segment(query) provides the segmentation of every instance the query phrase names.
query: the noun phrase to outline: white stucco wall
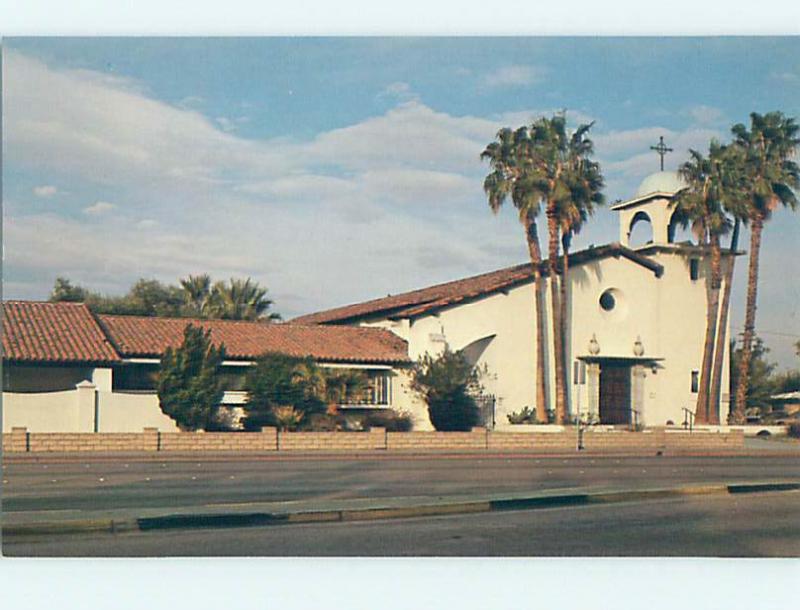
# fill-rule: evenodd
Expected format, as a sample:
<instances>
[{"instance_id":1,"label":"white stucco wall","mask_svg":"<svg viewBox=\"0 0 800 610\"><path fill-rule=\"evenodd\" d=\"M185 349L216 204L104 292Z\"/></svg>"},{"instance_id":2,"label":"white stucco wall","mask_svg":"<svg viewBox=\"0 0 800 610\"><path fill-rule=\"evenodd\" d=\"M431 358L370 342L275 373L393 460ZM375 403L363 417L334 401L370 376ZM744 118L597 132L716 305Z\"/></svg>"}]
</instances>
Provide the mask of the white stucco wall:
<instances>
[{"instance_id":1,"label":"white stucco wall","mask_svg":"<svg viewBox=\"0 0 800 610\"><path fill-rule=\"evenodd\" d=\"M81 412L78 407L78 390L57 392L21 393L3 392L2 416L3 420L2 432L10 432L13 427L25 427L31 432L92 432L92 420L81 421Z\"/></svg>"},{"instance_id":2,"label":"white stucco wall","mask_svg":"<svg viewBox=\"0 0 800 610\"><path fill-rule=\"evenodd\" d=\"M98 395L98 416L97 427L99 432L138 432L147 427L154 427L163 432L175 432L180 431L174 420L164 414L160 407L157 394L127 393L100 391Z\"/></svg>"},{"instance_id":3,"label":"white stucco wall","mask_svg":"<svg viewBox=\"0 0 800 610\"><path fill-rule=\"evenodd\" d=\"M155 427L162 431L178 431L175 422L161 411L157 396L153 394L129 394L100 391L91 383L85 382L74 390L61 392L33 393L20 393L4 392L2 408L2 430L9 433L13 427L25 427L31 432L139 432L145 427Z\"/></svg>"},{"instance_id":4,"label":"white stucco wall","mask_svg":"<svg viewBox=\"0 0 800 610\"><path fill-rule=\"evenodd\" d=\"M624 258L606 258L571 268L569 276L568 336L566 360L571 409L574 414L579 402L584 413L589 405L589 385L573 386L573 362L579 357L589 355L588 345L594 334L600 346L600 356L632 358L634 344L639 337L644 347L644 356L658 359L655 370L649 362L644 369L642 400L640 407L641 421L649 426L683 422L683 407L695 409L696 394L691 393L691 372L701 368L705 324L707 260L701 261L699 280L691 281L689 274L689 259L692 255L685 252L658 252L650 256L665 268L660 278L651 270ZM489 375L484 378L485 392L497 396L497 428L508 428L507 413L535 405L535 380L536 362L533 283L451 307L412 321L376 320L363 324L388 328L409 342L410 357L415 360L426 352L433 354L441 352L446 342L451 350L461 350L476 341L491 337L477 364L488 368ZM726 340L722 388L721 422L726 421L728 410L728 352ZM553 405L552 336L548 321L546 368L550 373L548 386L549 403ZM600 295L607 289L615 289L617 306L608 313L599 306ZM409 409L426 417L424 405L417 396L408 395ZM546 291L547 320L551 320L549 287Z\"/></svg>"}]
</instances>

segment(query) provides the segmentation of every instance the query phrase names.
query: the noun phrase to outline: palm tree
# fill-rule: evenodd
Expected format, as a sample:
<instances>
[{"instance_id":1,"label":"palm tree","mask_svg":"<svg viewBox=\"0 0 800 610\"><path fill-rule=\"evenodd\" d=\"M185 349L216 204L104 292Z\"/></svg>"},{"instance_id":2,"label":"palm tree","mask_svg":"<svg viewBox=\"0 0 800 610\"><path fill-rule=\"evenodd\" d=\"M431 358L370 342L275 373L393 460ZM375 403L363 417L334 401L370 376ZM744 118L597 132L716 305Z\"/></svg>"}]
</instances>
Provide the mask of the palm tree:
<instances>
[{"instance_id":1,"label":"palm tree","mask_svg":"<svg viewBox=\"0 0 800 610\"><path fill-rule=\"evenodd\" d=\"M200 317L206 317L210 306L211 288L211 280L209 274L204 274L196 276L189 275L187 278L181 278L180 283L183 291L187 309L191 314Z\"/></svg>"},{"instance_id":2,"label":"palm tree","mask_svg":"<svg viewBox=\"0 0 800 610\"><path fill-rule=\"evenodd\" d=\"M556 423L565 423L567 407L566 384L565 340L563 315L564 309L561 304L559 284L564 282L566 278L559 279L560 270L558 265L559 245L563 225L562 216L575 219L575 213L589 204L602 203L603 199L600 191L604 183L598 163L591 161L594 145L587 135L594 123L580 125L571 136L567 133L566 116L562 113L549 118L541 117L530 127L530 135L534 168L534 182L540 199L544 202L548 223L549 251L548 260L553 318L556 400Z\"/></svg>"},{"instance_id":3,"label":"palm tree","mask_svg":"<svg viewBox=\"0 0 800 610\"><path fill-rule=\"evenodd\" d=\"M578 234L589 217L593 215L595 205L603 205L605 201L602 191L604 179L601 173L599 163L590 160L593 150L593 143L586 135L593 124L584 124L574 132L570 140L569 198L560 202L558 208L559 228L561 232L562 256L562 279L560 288L561 340L567 346L568 275L569 269L569 251L573 236ZM564 360L565 371L568 370L565 349Z\"/></svg>"},{"instance_id":4,"label":"palm tree","mask_svg":"<svg viewBox=\"0 0 800 610\"><path fill-rule=\"evenodd\" d=\"M725 209L734 219L733 229L729 247L728 261L725 267L716 343L714 350L714 358L711 385L709 397L709 410L714 413L719 421L721 391L724 354L727 338L727 330L733 279L733 275L738 246L738 242L741 224L746 221L747 199L745 195L744 170L744 156L741 148L735 145L726 147L724 168L729 186L723 205Z\"/></svg>"},{"instance_id":5,"label":"palm tree","mask_svg":"<svg viewBox=\"0 0 800 610\"><path fill-rule=\"evenodd\" d=\"M748 218L751 230L745 321L733 419L734 423L743 423L745 419L745 406L749 381L749 372L755 329L759 255L764 224L779 205L795 209L798 203L794 190L800 188L800 168L792 159L800 145L800 128L794 118L784 116L781 112L774 111L764 115L750 113L751 124L749 130L741 123L732 128L737 143L745 154L745 168L749 201Z\"/></svg>"},{"instance_id":6,"label":"palm tree","mask_svg":"<svg viewBox=\"0 0 800 610\"><path fill-rule=\"evenodd\" d=\"M545 315L544 292L541 270L541 251L536 220L541 208L541 199L533 181L531 160L529 156L530 144L527 128L523 127L514 131L506 127L500 130L495 141L489 144L481 154L481 159L488 161L492 170L486 177L483 185L492 212L497 214L509 196L519 214L519 218L524 230L534 281L537 356L536 361L536 413L538 421L547 421L546 377L544 368L545 356Z\"/></svg>"},{"instance_id":7,"label":"palm tree","mask_svg":"<svg viewBox=\"0 0 800 610\"><path fill-rule=\"evenodd\" d=\"M280 320L280 315L274 312L266 313L274 302L266 297L267 289L263 288L249 278L245 280L235 278L231 278L228 285L222 282L216 282L212 287L209 305L210 317L240 320L254 320L265 319L269 321Z\"/></svg>"},{"instance_id":8,"label":"palm tree","mask_svg":"<svg viewBox=\"0 0 800 610\"><path fill-rule=\"evenodd\" d=\"M740 186L733 178L736 174L728 171L726 159L726 147L712 139L708 157L695 150L690 150L690 159L680 167L679 173L688 186L677 194L673 202L682 225L690 224L699 242L711 250L710 275L706 293L707 298L706 325L701 371L695 417L697 423L719 423L718 413L711 406L709 400L719 306L719 298L722 281L722 255L720 238L730 229L731 222L724 207L724 202L736 196L736 191Z\"/></svg>"}]
</instances>

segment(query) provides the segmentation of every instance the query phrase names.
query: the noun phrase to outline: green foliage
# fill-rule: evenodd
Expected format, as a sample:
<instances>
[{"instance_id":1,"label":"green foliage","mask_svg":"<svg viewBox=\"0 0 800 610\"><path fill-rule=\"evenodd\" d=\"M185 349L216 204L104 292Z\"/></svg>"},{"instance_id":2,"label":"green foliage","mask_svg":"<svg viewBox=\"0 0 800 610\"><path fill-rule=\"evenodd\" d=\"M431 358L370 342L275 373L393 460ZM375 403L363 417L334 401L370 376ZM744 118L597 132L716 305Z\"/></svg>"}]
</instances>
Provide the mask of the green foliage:
<instances>
[{"instance_id":1,"label":"green foliage","mask_svg":"<svg viewBox=\"0 0 800 610\"><path fill-rule=\"evenodd\" d=\"M205 274L181 279L179 286L162 283L154 279L139 279L124 296L110 296L97 293L71 283L67 278L58 277L50 296L50 301L84 302L96 313L149 316L206 318L210 319L279 320L281 315L269 311L273 303L267 296L267 289L261 287L250 279L231 278L228 284L221 282L212 283L210 276Z\"/></svg>"},{"instance_id":2,"label":"green foliage","mask_svg":"<svg viewBox=\"0 0 800 610\"><path fill-rule=\"evenodd\" d=\"M413 419L410 413L400 410L381 409L376 411L366 413L363 417L361 423L363 429L368 430L374 427L379 428L384 428L389 432L407 432L412 430L413 426Z\"/></svg>"},{"instance_id":3,"label":"green foliage","mask_svg":"<svg viewBox=\"0 0 800 610\"><path fill-rule=\"evenodd\" d=\"M52 291L50 297L50 302L84 302L89 294L86 289L72 284L69 279L62 277L57 277Z\"/></svg>"},{"instance_id":4,"label":"green foliage","mask_svg":"<svg viewBox=\"0 0 800 610\"><path fill-rule=\"evenodd\" d=\"M368 379L364 371L356 369L324 369L325 385L325 398L327 403L332 405L345 404L358 404L363 393L369 386Z\"/></svg>"},{"instance_id":5,"label":"green foliage","mask_svg":"<svg viewBox=\"0 0 800 610\"><path fill-rule=\"evenodd\" d=\"M771 409L770 396L775 393L775 384L772 376L777 364L767 360L768 349L760 337L756 337L752 349L752 355L749 368L749 383L747 389L746 410L757 410L761 413L768 413ZM742 348L731 349L731 394L735 395L738 379L739 363L741 356ZM731 341L732 347L735 342Z\"/></svg>"},{"instance_id":6,"label":"green foliage","mask_svg":"<svg viewBox=\"0 0 800 610\"><path fill-rule=\"evenodd\" d=\"M523 424L534 425L539 423L536 414L535 410L530 409L527 405L519 411L509 413L507 416L509 423L515 425L521 425Z\"/></svg>"},{"instance_id":7,"label":"green foliage","mask_svg":"<svg viewBox=\"0 0 800 610\"><path fill-rule=\"evenodd\" d=\"M272 408L272 413L275 421L280 430L296 430L297 427L304 418L305 413L291 406L277 406Z\"/></svg>"},{"instance_id":8,"label":"green foliage","mask_svg":"<svg viewBox=\"0 0 800 610\"><path fill-rule=\"evenodd\" d=\"M423 397L428 406L430 420L437 431L467 431L479 423L479 411L473 396L481 390L479 372L460 353L445 350L441 355L435 358L427 354L416 363L412 372L412 388Z\"/></svg>"},{"instance_id":9,"label":"green foliage","mask_svg":"<svg viewBox=\"0 0 800 610\"><path fill-rule=\"evenodd\" d=\"M157 387L158 395L162 411L175 420L181 428L187 430L208 429L215 425L217 411L224 391L218 377L219 368L225 357L224 346L214 347L210 338L210 330L204 333L202 329L189 324L185 327L183 344L176 349L168 348L162 358Z\"/></svg>"},{"instance_id":10,"label":"green foliage","mask_svg":"<svg viewBox=\"0 0 800 610\"><path fill-rule=\"evenodd\" d=\"M800 370L791 370L775 375L773 379L773 392L776 394L786 393L800 391Z\"/></svg>"},{"instance_id":11,"label":"green foliage","mask_svg":"<svg viewBox=\"0 0 800 610\"><path fill-rule=\"evenodd\" d=\"M277 353L267 353L258 359L256 363L249 369L245 379L244 388L248 396L245 407L246 415L244 425L246 429L254 429L264 426L277 424L273 410L277 407L292 407L306 416L324 411L325 407L324 396L325 389L324 374L311 358L300 358Z\"/></svg>"}]
</instances>

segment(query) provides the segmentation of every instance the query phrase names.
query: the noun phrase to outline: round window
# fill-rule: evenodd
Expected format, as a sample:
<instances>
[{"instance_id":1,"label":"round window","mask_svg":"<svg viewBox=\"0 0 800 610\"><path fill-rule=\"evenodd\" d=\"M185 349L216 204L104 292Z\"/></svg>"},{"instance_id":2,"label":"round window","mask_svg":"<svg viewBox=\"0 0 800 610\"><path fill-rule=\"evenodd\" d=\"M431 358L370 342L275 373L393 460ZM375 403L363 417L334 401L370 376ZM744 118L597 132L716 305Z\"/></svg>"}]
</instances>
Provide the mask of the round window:
<instances>
[{"instance_id":1,"label":"round window","mask_svg":"<svg viewBox=\"0 0 800 610\"><path fill-rule=\"evenodd\" d=\"M611 290L605 290L601 295L599 301L601 308L605 311L612 311L616 304L616 300Z\"/></svg>"}]
</instances>

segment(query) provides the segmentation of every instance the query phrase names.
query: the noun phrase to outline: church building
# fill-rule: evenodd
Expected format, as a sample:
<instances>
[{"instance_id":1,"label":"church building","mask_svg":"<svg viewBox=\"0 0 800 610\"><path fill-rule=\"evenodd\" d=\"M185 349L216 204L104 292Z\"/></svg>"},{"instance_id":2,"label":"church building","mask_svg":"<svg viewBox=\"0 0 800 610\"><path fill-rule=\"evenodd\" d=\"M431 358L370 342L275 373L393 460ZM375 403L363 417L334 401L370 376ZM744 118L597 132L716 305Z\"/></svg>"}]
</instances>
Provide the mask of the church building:
<instances>
[{"instance_id":1,"label":"church building","mask_svg":"<svg viewBox=\"0 0 800 610\"><path fill-rule=\"evenodd\" d=\"M613 204L610 209L619 215L619 242L571 253L567 280L568 310L566 349L569 415L606 424L681 425L696 408L706 322L706 295L710 272L710 255L705 247L675 240L679 233L672 200L683 185L676 172L661 171L645 178L632 198ZM492 407L485 423L497 429L509 429L508 414L536 406L536 340L534 286L531 264L524 264L409 292L298 317L293 323L367 326L388 329L407 342L411 360L448 349L461 352L485 372L481 383ZM404 408L414 413L416 429L431 429L423 402L405 387L397 388L395 408ZM548 344L546 358L548 404L555 405L550 290L546 294ZM725 422L729 411L728 348L726 340L719 421ZM731 254L724 253L723 265L731 264ZM547 261L541 267L547 283ZM406 385L398 375L397 385Z\"/></svg>"}]
</instances>

